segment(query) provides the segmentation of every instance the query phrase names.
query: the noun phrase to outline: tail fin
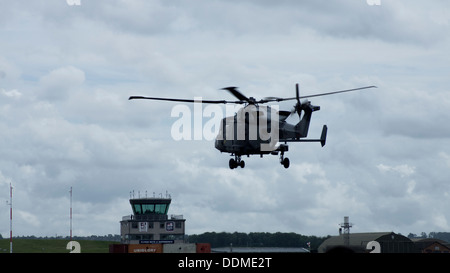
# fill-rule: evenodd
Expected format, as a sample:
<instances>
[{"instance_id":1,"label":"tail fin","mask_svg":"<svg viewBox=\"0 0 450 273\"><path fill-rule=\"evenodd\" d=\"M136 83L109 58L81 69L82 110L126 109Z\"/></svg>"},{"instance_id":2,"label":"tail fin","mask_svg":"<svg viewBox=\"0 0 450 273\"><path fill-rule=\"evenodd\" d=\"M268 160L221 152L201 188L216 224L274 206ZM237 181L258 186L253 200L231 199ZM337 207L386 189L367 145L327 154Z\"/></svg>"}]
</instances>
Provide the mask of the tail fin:
<instances>
[{"instance_id":1,"label":"tail fin","mask_svg":"<svg viewBox=\"0 0 450 273\"><path fill-rule=\"evenodd\" d=\"M316 106L312 105L309 101L306 101L301 104L297 103L295 107L300 118L302 109L304 113L299 123L297 123L295 127L298 137L302 138L307 137L311 118L312 114L313 111L317 111L320 110L320 106Z\"/></svg>"},{"instance_id":2,"label":"tail fin","mask_svg":"<svg viewBox=\"0 0 450 273\"><path fill-rule=\"evenodd\" d=\"M322 131L320 141L322 147L325 146L326 142L327 132L327 127L328 126L324 125Z\"/></svg>"}]
</instances>

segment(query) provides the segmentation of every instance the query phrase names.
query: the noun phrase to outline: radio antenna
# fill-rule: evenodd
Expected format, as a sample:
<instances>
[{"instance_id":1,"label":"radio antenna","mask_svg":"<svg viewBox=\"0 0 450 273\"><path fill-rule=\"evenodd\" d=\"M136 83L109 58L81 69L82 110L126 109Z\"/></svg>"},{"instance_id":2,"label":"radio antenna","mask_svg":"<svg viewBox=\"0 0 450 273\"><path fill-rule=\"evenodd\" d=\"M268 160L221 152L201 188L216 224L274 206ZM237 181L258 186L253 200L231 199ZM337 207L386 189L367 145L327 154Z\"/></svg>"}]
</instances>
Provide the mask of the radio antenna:
<instances>
[{"instance_id":1,"label":"radio antenna","mask_svg":"<svg viewBox=\"0 0 450 273\"><path fill-rule=\"evenodd\" d=\"M72 241L72 187L70 187L70 241Z\"/></svg>"}]
</instances>

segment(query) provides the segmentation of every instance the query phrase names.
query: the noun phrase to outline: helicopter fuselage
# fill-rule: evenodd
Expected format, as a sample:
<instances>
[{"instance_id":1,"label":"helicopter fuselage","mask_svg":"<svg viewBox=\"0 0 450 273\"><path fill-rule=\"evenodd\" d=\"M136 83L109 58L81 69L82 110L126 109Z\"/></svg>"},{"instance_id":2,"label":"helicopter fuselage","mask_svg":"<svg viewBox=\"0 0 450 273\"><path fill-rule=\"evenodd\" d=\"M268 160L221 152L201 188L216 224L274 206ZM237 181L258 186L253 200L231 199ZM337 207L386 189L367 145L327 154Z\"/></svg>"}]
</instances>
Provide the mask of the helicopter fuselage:
<instances>
[{"instance_id":1,"label":"helicopter fuselage","mask_svg":"<svg viewBox=\"0 0 450 273\"><path fill-rule=\"evenodd\" d=\"M304 113L299 121L296 125L286 122L287 117L292 113L288 111L279 111L272 107L267 106L249 105L241 109L233 116L223 118L221 121L219 132L215 140L215 148L222 152L230 153L236 159L230 159L230 168L234 168L238 166L245 166L240 156L260 155L261 156L268 154L278 155L279 151L281 153L280 162L287 168L289 165L289 160L283 156L288 150L287 142L298 141L322 141L320 140L300 140L307 137L312 112L320 109L320 107L311 105L309 101L305 101L297 110ZM323 146L325 142L326 134L326 125L322 136Z\"/></svg>"}]
</instances>

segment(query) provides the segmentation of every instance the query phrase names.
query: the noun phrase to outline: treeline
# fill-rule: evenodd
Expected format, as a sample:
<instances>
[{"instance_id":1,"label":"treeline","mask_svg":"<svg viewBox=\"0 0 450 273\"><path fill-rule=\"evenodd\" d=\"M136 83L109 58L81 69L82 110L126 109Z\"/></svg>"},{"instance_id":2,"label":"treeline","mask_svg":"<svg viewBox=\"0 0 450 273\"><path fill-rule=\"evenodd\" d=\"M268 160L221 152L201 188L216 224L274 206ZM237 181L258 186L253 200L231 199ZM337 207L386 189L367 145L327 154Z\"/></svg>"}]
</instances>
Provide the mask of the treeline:
<instances>
[{"instance_id":1,"label":"treeline","mask_svg":"<svg viewBox=\"0 0 450 273\"><path fill-rule=\"evenodd\" d=\"M424 232L422 232L421 235L414 234L412 233L408 234L408 236L407 237L411 239L414 238L421 238L425 239L426 238L430 238L442 240L448 242L450 242L450 232L430 232L428 235Z\"/></svg>"},{"instance_id":2,"label":"treeline","mask_svg":"<svg viewBox=\"0 0 450 273\"><path fill-rule=\"evenodd\" d=\"M189 235L188 239L190 243L210 243L212 247L229 247L231 243L233 247L299 247L308 248L308 243L310 243L310 249L317 249L322 242L329 237L306 236L294 233L283 233L279 232L275 233L259 232L244 233L236 232L232 233L222 232L218 233L214 232L208 232L198 235Z\"/></svg>"},{"instance_id":3,"label":"treeline","mask_svg":"<svg viewBox=\"0 0 450 273\"><path fill-rule=\"evenodd\" d=\"M323 241L331 236L323 237L309 236L292 233L283 233L279 232L275 233L259 232L244 233L238 232L231 233L227 232L207 232L199 235L186 235L187 239L190 243L210 243L212 247L229 247L231 243L233 247L301 247L308 248L308 241L310 244L310 249L317 249ZM119 243L121 239L120 235L107 234L109 235L72 236L72 240L115 241ZM419 235L410 233L406 236L411 239L416 238L431 238L450 242L450 232L431 232L427 234L423 232ZM53 239L70 240L69 236L37 237L32 235L30 236L13 236L13 239ZM6 239L10 237L3 237L0 233L0 239Z\"/></svg>"},{"instance_id":4,"label":"treeline","mask_svg":"<svg viewBox=\"0 0 450 273\"><path fill-rule=\"evenodd\" d=\"M73 235L72 240L81 240L102 241L115 241L120 242L121 238L120 235L115 234L117 235L107 234L109 235L103 235L97 236L99 235L83 236L74 236ZM13 236L13 239L43 239L41 240L49 239L53 239L70 240L70 236L51 236L39 237L32 235L30 236ZM4 239L1 234L0 235L0 239Z\"/></svg>"}]
</instances>

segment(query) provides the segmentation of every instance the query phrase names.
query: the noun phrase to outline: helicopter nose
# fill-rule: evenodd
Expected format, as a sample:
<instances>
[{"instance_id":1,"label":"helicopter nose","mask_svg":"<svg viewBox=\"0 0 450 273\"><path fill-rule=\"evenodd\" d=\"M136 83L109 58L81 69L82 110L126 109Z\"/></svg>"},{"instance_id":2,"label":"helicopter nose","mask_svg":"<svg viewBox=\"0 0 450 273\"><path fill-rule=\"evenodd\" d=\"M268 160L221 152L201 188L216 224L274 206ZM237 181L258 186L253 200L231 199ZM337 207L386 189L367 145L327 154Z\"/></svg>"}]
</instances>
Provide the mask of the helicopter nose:
<instances>
[{"instance_id":1,"label":"helicopter nose","mask_svg":"<svg viewBox=\"0 0 450 273\"><path fill-rule=\"evenodd\" d=\"M222 145L221 146L222 141L221 141L216 138L215 141L215 147L216 149L220 149Z\"/></svg>"}]
</instances>

